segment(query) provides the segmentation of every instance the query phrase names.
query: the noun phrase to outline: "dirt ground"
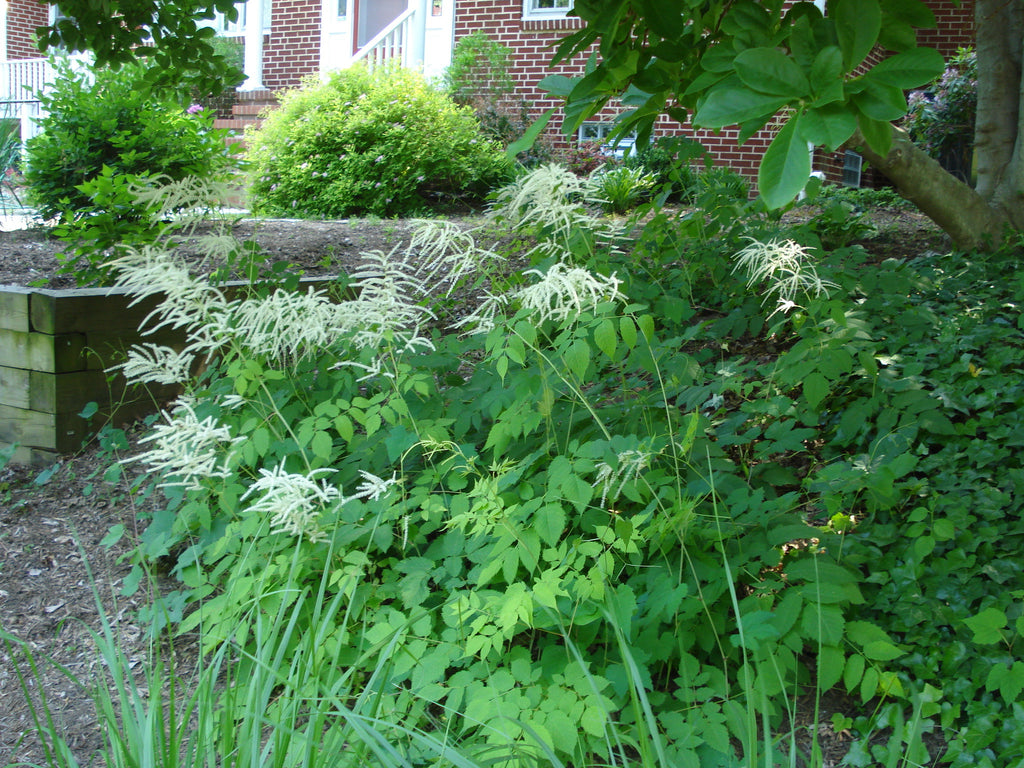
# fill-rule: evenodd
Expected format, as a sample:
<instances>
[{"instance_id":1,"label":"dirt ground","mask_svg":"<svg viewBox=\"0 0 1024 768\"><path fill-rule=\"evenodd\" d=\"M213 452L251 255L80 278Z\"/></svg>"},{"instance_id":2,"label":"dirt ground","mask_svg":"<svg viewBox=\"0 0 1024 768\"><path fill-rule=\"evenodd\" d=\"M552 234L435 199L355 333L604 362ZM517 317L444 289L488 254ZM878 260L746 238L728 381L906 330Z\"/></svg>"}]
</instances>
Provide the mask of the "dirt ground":
<instances>
[{"instance_id":1,"label":"dirt ground","mask_svg":"<svg viewBox=\"0 0 1024 768\"><path fill-rule=\"evenodd\" d=\"M82 765L97 764L94 755L102 740L90 701L55 664L90 683L103 668L88 634L100 626L95 594L99 594L129 658L142 661L146 653L146 638L134 618L137 600L118 595L129 566L123 560L136 530L136 505L125 482L105 483L103 473L118 456L93 446L44 471L0 463L0 628L28 643L37 658L55 662L38 667L47 701ZM379 249L389 251L409 236L409 222L356 220L332 222L310 221L237 222L234 232L243 239L253 238L275 259L284 259L311 275L332 274L357 260L360 252ZM46 765L45 752L32 734L31 711L27 708L16 669L26 670L22 654L0 643L0 768L23 763ZM0 284L73 287L71 278L56 274L60 244L41 229L0 232ZM901 257L932 250L949 250L948 240L921 216L909 213L885 213L874 219L880 233L864 243L879 257ZM828 764L835 765L845 751L846 735L833 733L825 723L821 737ZM103 544L110 528L122 523L128 534L112 547ZM34 698L40 695L34 682L28 683Z\"/></svg>"}]
</instances>

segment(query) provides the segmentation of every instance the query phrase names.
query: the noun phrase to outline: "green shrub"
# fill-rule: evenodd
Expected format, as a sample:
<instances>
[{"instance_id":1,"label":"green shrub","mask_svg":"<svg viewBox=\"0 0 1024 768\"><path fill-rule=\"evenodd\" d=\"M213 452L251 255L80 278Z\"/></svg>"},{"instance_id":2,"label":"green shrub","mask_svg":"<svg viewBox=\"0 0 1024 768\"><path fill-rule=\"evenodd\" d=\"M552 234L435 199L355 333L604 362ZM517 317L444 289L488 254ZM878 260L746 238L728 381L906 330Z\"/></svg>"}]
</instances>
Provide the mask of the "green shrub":
<instances>
[{"instance_id":1,"label":"green shrub","mask_svg":"<svg viewBox=\"0 0 1024 768\"><path fill-rule=\"evenodd\" d=\"M215 176L229 165L221 134L212 130L202 114L189 114L173 96L159 101L139 87L147 71L140 66L125 66L117 70L78 71L65 61L56 63L58 75L51 91L40 96L46 116L39 122L43 132L26 143L26 179L32 201L44 219L79 220L103 211L81 186L95 180L107 166L119 177L165 175L175 180L190 176Z\"/></svg>"},{"instance_id":2,"label":"green shrub","mask_svg":"<svg viewBox=\"0 0 1024 768\"><path fill-rule=\"evenodd\" d=\"M947 169L958 174L963 180L969 180L971 170L970 157L973 146L975 118L977 107L977 67L974 49L961 49L948 62L944 73L924 90L912 92L908 99L909 111L903 122L913 140Z\"/></svg>"},{"instance_id":3,"label":"green shrub","mask_svg":"<svg viewBox=\"0 0 1024 768\"><path fill-rule=\"evenodd\" d=\"M657 186L668 192L668 200L679 202L691 202L696 184L697 170L689 163L706 154L706 150L698 141L682 136L674 137L660 137L647 146L635 149L624 161L627 166L641 168L655 177Z\"/></svg>"},{"instance_id":4,"label":"green shrub","mask_svg":"<svg viewBox=\"0 0 1024 768\"><path fill-rule=\"evenodd\" d=\"M29 199L43 219L58 219L57 235L73 245L61 271L77 270L80 256L97 263L108 260L105 250L118 244L146 242L153 237L147 206L136 201L129 188L154 177L176 180L191 176L214 178L225 175L232 164L220 131L211 130L211 120L204 112L190 114L173 95L160 100L142 86L147 70L139 65L124 66L117 71L76 69L67 61L57 61L57 76L51 91L40 96L46 116L39 122L43 132L26 143L25 174ZM78 282L86 282L97 276L94 268L85 266Z\"/></svg>"},{"instance_id":5,"label":"green shrub","mask_svg":"<svg viewBox=\"0 0 1024 768\"><path fill-rule=\"evenodd\" d=\"M471 109L457 106L449 97L431 87L420 74L404 70L369 70L358 67L334 73L326 83L310 81L304 87L286 94L281 105L250 138L253 175L251 191L254 210L260 213L331 217L362 215L396 216L421 211L443 202L479 200L494 184L504 179L511 169L498 144L484 137Z\"/></svg>"},{"instance_id":6,"label":"green shrub","mask_svg":"<svg viewBox=\"0 0 1024 768\"><path fill-rule=\"evenodd\" d=\"M698 174L695 180L694 191L694 197L699 200L703 196L710 195L727 198L739 202L746 201L749 197L750 187L749 183L741 174L730 168L723 166L716 166L707 169Z\"/></svg>"}]
</instances>

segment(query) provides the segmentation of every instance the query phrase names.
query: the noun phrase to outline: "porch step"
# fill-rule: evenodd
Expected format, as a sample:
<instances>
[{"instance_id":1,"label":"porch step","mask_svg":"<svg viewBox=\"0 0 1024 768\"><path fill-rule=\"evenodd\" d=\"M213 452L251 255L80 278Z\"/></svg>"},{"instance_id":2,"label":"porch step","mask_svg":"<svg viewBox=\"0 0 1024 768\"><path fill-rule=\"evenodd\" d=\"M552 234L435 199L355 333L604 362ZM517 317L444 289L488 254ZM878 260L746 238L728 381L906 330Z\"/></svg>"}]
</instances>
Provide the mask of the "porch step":
<instances>
[{"instance_id":1,"label":"porch step","mask_svg":"<svg viewBox=\"0 0 1024 768\"><path fill-rule=\"evenodd\" d=\"M232 105L231 118L217 118L212 126L216 129L225 129L229 131L229 135L225 140L228 145L244 141L244 132L250 126L259 126L262 121L260 116L267 110L275 108L279 103L275 93L269 90L258 90L256 91L241 91L236 94L237 102Z\"/></svg>"}]
</instances>

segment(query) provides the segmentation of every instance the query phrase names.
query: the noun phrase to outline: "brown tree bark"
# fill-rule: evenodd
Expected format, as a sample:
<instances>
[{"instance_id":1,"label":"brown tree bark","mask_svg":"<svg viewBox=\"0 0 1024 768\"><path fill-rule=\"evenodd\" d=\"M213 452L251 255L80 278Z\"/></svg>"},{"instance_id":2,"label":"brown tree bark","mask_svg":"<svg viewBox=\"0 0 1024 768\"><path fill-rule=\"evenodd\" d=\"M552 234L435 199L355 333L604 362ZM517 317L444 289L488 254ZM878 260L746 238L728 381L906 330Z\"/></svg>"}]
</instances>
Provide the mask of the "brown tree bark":
<instances>
[{"instance_id":1,"label":"brown tree bark","mask_svg":"<svg viewBox=\"0 0 1024 768\"><path fill-rule=\"evenodd\" d=\"M901 194L916 205L951 236L958 247L966 249L983 249L999 245L1007 229L1024 229L1024 0L975 0L978 81L977 86L978 103L975 130L974 159L977 182L973 189L942 169L940 165L912 143L905 132L894 127L892 147L885 158L873 152L858 131L848 143L895 184Z\"/></svg>"},{"instance_id":2,"label":"brown tree bark","mask_svg":"<svg viewBox=\"0 0 1024 768\"><path fill-rule=\"evenodd\" d=\"M977 191L942 168L937 161L913 144L906 132L894 126L892 145L887 155L882 156L872 150L858 130L847 144L853 148L897 186L898 192L916 206L950 235L957 247L967 250L982 249L998 245L1006 227L1010 222L1006 215L992 206Z\"/></svg>"}]
</instances>

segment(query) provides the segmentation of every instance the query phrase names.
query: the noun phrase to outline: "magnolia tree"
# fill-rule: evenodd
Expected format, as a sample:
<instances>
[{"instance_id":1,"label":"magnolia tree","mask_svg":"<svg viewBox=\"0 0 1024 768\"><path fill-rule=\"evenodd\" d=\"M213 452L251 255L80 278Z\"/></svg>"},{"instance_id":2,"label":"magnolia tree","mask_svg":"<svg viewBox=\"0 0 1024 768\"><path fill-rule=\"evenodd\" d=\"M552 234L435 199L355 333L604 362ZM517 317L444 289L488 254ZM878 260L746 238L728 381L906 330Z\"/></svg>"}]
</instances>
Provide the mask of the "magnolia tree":
<instances>
[{"instance_id":1,"label":"magnolia tree","mask_svg":"<svg viewBox=\"0 0 1024 768\"><path fill-rule=\"evenodd\" d=\"M97 65L115 67L134 60L150 60L151 86L156 87L185 84L202 93L218 94L226 85L239 82L243 76L214 46L215 29L209 24L219 12L232 21L237 19L238 11L234 0L87 0L58 0L59 13L53 25L37 28L40 49L59 47L69 51L91 51Z\"/></svg>"},{"instance_id":2,"label":"magnolia tree","mask_svg":"<svg viewBox=\"0 0 1024 768\"><path fill-rule=\"evenodd\" d=\"M586 25L560 43L554 62L599 46L583 78L548 77L542 86L565 98L570 130L615 98L631 109L616 128L619 135L636 130L641 140L649 138L655 119L662 114L707 129L739 125L741 142L773 120L781 125L764 156L757 179L760 192L770 208L787 204L804 188L812 169L808 144L834 151L842 147L855 148L963 248L977 248L998 240L1008 228L1024 229L1024 124L1022 66L1024 39L1024 0L976 0L978 102L975 138L976 188L955 179L892 124L907 113L906 91L930 82L943 71L944 60L936 50L917 46L915 30L935 25L932 11L919 0L830 0L826 3L798 2L790 6L779 0L575 0L574 10ZM881 48L892 55L882 58L873 54Z\"/></svg>"}]
</instances>

